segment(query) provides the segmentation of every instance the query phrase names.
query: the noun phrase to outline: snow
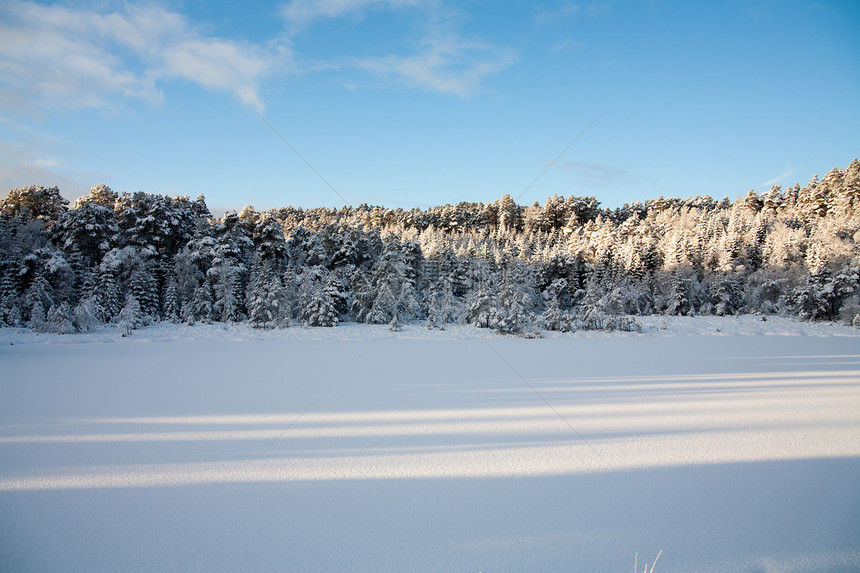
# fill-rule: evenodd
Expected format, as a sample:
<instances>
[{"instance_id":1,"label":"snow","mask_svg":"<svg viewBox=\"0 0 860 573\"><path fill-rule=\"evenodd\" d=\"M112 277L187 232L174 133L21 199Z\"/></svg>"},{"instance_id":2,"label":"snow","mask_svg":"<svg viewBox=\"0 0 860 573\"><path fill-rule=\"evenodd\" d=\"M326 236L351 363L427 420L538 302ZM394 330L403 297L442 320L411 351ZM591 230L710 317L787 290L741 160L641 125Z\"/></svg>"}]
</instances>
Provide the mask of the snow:
<instances>
[{"instance_id":1,"label":"snow","mask_svg":"<svg viewBox=\"0 0 860 573\"><path fill-rule=\"evenodd\" d=\"M14 571L185 571L288 570L413 571L628 570L638 552L640 566L663 550L656 571L842 572L860 567L860 329L771 317L642 317L643 333L545 333L544 339L524 340L460 325L432 331L412 323L396 334L384 326L355 325L261 331L242 325L152 325L123 338L116 328L62 337L0 328L0 569Z\"/></svg>"}]
</instances>

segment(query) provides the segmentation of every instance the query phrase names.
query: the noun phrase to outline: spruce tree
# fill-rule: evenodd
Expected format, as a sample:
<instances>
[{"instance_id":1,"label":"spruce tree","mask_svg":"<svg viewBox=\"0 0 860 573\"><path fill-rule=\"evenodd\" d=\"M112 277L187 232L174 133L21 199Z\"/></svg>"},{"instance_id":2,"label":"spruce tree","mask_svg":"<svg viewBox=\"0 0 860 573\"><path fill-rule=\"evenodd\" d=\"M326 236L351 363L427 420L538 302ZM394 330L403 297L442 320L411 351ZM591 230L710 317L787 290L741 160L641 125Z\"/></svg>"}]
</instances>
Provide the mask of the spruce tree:
<instances>
[{"instance_id":1,"label":"spruce tree","mask_svg":"<svg viewBox=\"0 0 860 573\"><path fill-rule=\"evenodd\" d=\"M51 308L47 315L47 327L48 331L58 334L72 334L77 331L72 320L72 312L68 303L64 301L61 303Z\"/></svg>"}]
</instances>

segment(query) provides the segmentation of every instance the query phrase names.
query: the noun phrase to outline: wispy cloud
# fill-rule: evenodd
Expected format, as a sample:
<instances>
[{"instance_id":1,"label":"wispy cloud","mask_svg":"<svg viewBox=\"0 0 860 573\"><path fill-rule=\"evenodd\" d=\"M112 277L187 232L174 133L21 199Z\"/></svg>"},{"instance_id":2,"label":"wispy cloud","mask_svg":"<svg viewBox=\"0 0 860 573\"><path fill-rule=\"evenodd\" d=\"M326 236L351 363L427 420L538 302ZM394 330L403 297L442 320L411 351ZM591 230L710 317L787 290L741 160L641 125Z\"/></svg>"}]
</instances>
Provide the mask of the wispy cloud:
<instances>
[{"instance_id":1,"label":"wispy cloud","mask_svg":"<svg viewBox=\"0 0 860 573\"><path fill-rule=\"evenodd\" d=\"M72 200L85 193L88 187L85 181L100 180L96 174L70 170L64 162L51 152L51 142L27 140L26 144L0 141L0 157L4 157L0 164L0 197L4 196L11 189L32 184L47 186L59 185L63 197Z\"/></svg>"},{"instance_id":2,"label":"wispy cloud","mask_svg":"<svg viewBox=\"0 0 860 573\"><path fill-rule=\"evenodd\" d=\"M444 5L441 0L291 0L280 9L286 26L282 36L253 43L204 34L182 14L157 5L122 4L107 11L104 4L42 5L34 2L14 0L0 4L0 105L7 109L44 110L48 109L116 111L134 101L156 106L164 104L164 86L173 81L189 81L208 90L223 92L260 112L264 106L262 88L276 73L300 69L293 57L291 32L326 19L350 17L361 20L372 11L411 10L414 29L404 36L400 50L387 38L388 49L380 55L377 46L368 47L376 53L354 53L330 56L324 61L307 60L301 67L306 71L358 70L389 82L461 97L472 95L487 77L499 72L515 61L515 50L473 38L466 38L459 32L457 11Z\"/></svg>"},{"instance_id":3,"label":"wispy cloud","mask_svg":"<svg viewBox=\"0 0 860 573\"><path fill-rule=\"evenodd\" d=\"M426 0L291 0L282 7L281 12L288 23L294 26L303 26L316 19L323 18L334 18L349 15L362 15L367 9L384 8L394 8L416 6L433 3Z\"/></svg>"},{"instance_id":4,"label":"wispy cloud","mask_svg":"<svg viewBox=\"0 0 860 573\"><path fill-rule=\"evenodd\" d=\"M50 108L111 110L122 106L127 99L141 100L153 105L160 105L165 99L158 83L176 79L191 81L206 88L226 92L258 110L262 109L260 84L283 60L286 48L249 45L199 34L182 15L157 6L125 5L117 11L107 12L13 1L0 6L0 76L0 105L17 107L37 105Z\"/></svg>"},{"instance_id":5,"label":"wispy cloud","mask_svg":"<svg viewBox=\"0 0 860 573\"><path fill-rule=\"evenodd\" d=\"M359 70L393 83L465 98L473 94L484 79L508 67L517 58L513 48L495 45L478 38L464 38L457 28L461 18L457 11L445 5L439 0L293 0L282 7L282 14L291 29L304 28L319 20L349 17L362 21L369 12L387 10L412 10L414 17L414 28L407 33L402 48L395 53L367 55L356 54L314 64L314 70ZM392 38L384 38L386 46L393 44Z\"/></svg>"},{"instance_id":6,"label":"wispy cloud","mask_svg":"<svg viewBox=\"0 0 860 573\"><path fill-rule=\"evenodd\" d=\"M454 35L441 38L433 38L426 40L418 53L410 55L392 55L359 59L353 62L353 67L379 75L393 81L420 88L465 98L471 95L485 78L506 68L515 60L514 50L481 42L464 40Z\"/></svg>"},{"instance_id":7,"label":"wispy cloud","mask_svg":"<svg viewBox=\"0 0 860 573\"><path fill-rule=\"evenodd\" d=\"M758 188L769 188L774 185L778 184L783 183L791 176L796 172L795 168L788 166L782 173L760 184Z\"/></svg>"},{"instance_id":8,"label":"wispy cloud","mask_svg":"<svg viewBox=\"0 0 860 573\"><path fill-rule=\"evenodd\" d=\"M556 54L575 49L580 47L582 44L581 42L569 39L556 42L550 47L549 52L552 54Z\"/></svg>"},{"instance_id":9,"label":"wispy cloud","mask_svg":"<svg viewBox=\"0 0 860 573\"><path fill-rule=\"evenodd\" d=\"M540 25L550 25L569 18L584 15L593 16L597 16L610 13L612 10L611 6L605 2L598 1L586 2L568 1L560 2L553 6L549 7L541 6L537 11L535 18L536 23Z\"/></svg>"}]
</instances>

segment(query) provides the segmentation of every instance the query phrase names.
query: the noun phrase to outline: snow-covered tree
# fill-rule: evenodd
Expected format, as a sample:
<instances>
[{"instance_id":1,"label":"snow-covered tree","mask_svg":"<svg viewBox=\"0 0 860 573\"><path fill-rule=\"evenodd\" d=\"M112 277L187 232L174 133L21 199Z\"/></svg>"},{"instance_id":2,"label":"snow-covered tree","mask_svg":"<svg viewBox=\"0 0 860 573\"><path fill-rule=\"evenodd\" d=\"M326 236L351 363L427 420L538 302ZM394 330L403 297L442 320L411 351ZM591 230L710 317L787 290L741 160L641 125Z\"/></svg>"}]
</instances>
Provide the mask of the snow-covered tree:
<instances>
[{"instance_id":1,"label":"snow-covered tree","mask_svg":"<svg viewBox=\"0 0 860 573\"><path fill-rule=\"evenodd\" d=\"M46 329L50 332L58 334L72 334L77 331L73 323L73 318L72 311L68 303L64 301L57 305L52 307L47 314L47 320Z\"/></svg>"},{"instance_id":2,"label":"snow-covered tree","mask_svg":"<svg viewBox=\"0 0 860 573\"><path fill-rule=\"evenodd\" d=\"M713 276L710 287L711 295L711 303L713 306L713 313L718 316L739 314L743 306L742 290L735 276L727 273L721 273Z\"/></svg>"},{"instance_id":3,"label":"snow-covered tree","mask_svg":"<svg viewBox=\"0 0 860 573\"><path fill-rule=\"evenodd\" d=\"M253 239L254 249L260 260L268 265L277 272L281 272L286 267L288 256L287 246L282 228L277 219L267 213L260 218L254 226Z\"/></svg>"},{"instance_id":4,"label":"snow-covered tree","mask_svg":"<svg viewBox=\"0 0 860 573\"><path fill-rule=\"evenodd\" d=\"M506 261L500 271L501 276L498 300L495 311L494 327L501 333L533 337L537 335L534 316L536 308L535 303L535 294L532 274L526 266L518 261Z\"/></svg>"},{"instance_id":5,"label":"snow-covered tree","mask_svg":"<svg viewBox=\"0 0 860 573\"><path fill-rule=\"evenodd\" d=\"M468 323L481 328L493 328L496 326L498 298L495 281L493 277L488 275L487 277L481 280L473 291L467 296L465 310L461 319Z\"/></svg>"},{"instance_id":6,"label":"snow-covered tree","mask_svg":"<svg viewBox=\"0 0 860 573\"><path fill-rule=\"evenodd\" d=\"M47 311L54 305L53 290L48 282L43 275L38 274L28 289L25 298L25 307L28 313L28 326L34 330L39 331L45 331L47 327Z\"/></svg>"},{"instance_id":7,"label":"snow-covered tree","mask_svg":"<svg viewBox=\"0 0 860 573\"><path fill-rule=\"evenodd\" d=\"M20 326L21 317L20 306L20 299L12 273L7 270L0 269L2 276L0 276L0 324L12 326Z\"/></svg>"},{"instance_id":8,"label":"snow-covered tree","mask_svg":"<svg viewBox=\"0 0 860 573\"><path fill-rule=\"evenodd\" d=\"M252 272L252 279L247 301L248 319L255 328L274 328L288 325L289 315L289 310L284 288L280 277L269 262L258 261L255 266L256 272Z\"/></svg>"},{"instance_id":9,"label":"snow-covered tree","mask_svg":"<svg viewBox=\"0 0 860 573\"><path fill-rule=\"evenodd\" d=\"M117 326L122 336L125 337L130 336L132 330L136 329L140 324L140 306L133 295L129 294L126 298L125 304L119 314Z\"/></svg>"},{"instance_id":10,"label":"snow-covered tree","mask_svg":"<svg viewBox=\"0 0 860 573\"><path fill-rule=\"evenodd\" d=\"M122 309L122 302L123 298L120 289L113 271L108 264L99 268L96 278L97 284L93 299L98 320L103 323L112 323Z\"/></svg>"},{"instance_id":11,"label":"snow-covered tree","mask_svg":"<svg viewBox=\"0 0 860 573\"><path fill-rule=\"evenodd\" d=\"M204 282L196 289L193 297L189 304L183 305L182 318L187 324L194 324L195 322L210 323L215 315L212 292L211 288L208 283Z\"/></svg>"},{"instance_id":12,"label":"snow-covered tree","mask_svg":"<svg viewBox=\"0 0 860 573\"><path fill-rule=\"evenodd\" d=\"M145 266L140 266L132 272L129 285L129 292L134 296L140 307L140 322L144 325L151 324L159 319L160 299L158 291L158 283L149 270Z\"/></svg>"},{"instance_id":13,"label":"snow-covered tree","mask_svg":"<svg viewBox=\"0 0 860 573\"><path fill-rule=\"evenodd\" d=\"M168 322L177 323L181 321L181 305L178 293L176 282L174 278L170 276L164 290L164 296L162 300L162 318Z\"/></svg>"},{"instance_id":14,"label":"snow-covered tree","mask_svg":"<svg viewBox=\"0 0 860 573\"><path fill-rule=\"evenodd\" d=\"M50 225L56 222L67 209L68 201L61 196L58 187L45 187L33 185L27 187L11 189L4 199L0 200L0 211L14 217L18 217L28 220L40 220Z\"/></svg>"},{"instance_id":15,"label":"snow-covered tree","mask_svg":"<svg viewBox=\"0 0 860 573\"><path fill-rule=\"evenodd\" d=\"M79 332L86 332L96 329L100 323L98 317L101 311L101 309L95 301L94 297L90 296L80 301L73 310L72 322L75 329Z\"/></svg>"},{"instance_id":16,"label":"snow-covered tree","mask_svg":"<svg viewBox=\"0 0 860 573\"><path fill-rule=\"evenodd\" d=\"M334 301L326 288L327 280L327 272L322 266L313 266L304 272L300 280L301 319L309 326L328 327L335 327L338 322L338 315Z\"/></svg>"},{"instance_id":17,"label":"snow-covered tree","mask_svg":"<svg viewBox=\"0 0 860 573\"><path fill-rule=\"evenodd\" d=\"M420 209L393 209L364 205L333 210L284 207L261 214L250 207L214 220L200 195L197 200L140 193L117 194L105 186L94 187L69 210L56 188L29 187L12 191L0 204L0 324L50 328L47 314L67 302L75 328L82 329L76 312L85 306L100 323L115 323L129 293L141 306L139 320L249 320L256 325L271 325L275 300L279 322L314 314L329 322L333 305L337 320L402 324L413 318L426 318L430 327L457 320L509 332L540 317L545 328L618 327L628 316L658 312L671 314L790 313L812 319L853 321L852 308L859 296L855 268L860 255L860 160L843 169L836 168L805 186L775 187L761 195L751 192L735 200L696 196L686 199L661 197L606 210L593 197L552 197L523 208L508 195L493 203L465 203ZM515 288L510 269L520 269L527 279ZM265 261L281 284L260 268ZM318 280L308 281L312 267L319 270ZM558 280L566 281L566 288L551 287Z\"/></svg>"},{"instance_id":18,"label":"snow-covered tree","mask_svg":"<svg viewBox=\"0 0 860 573\"><path fill-rule=\"evenodd\" d=\"M212 307L214 319L221 322L240 322L245 319L244 306L241 294L242 290L240 279L241 267L222 260L215 264L207 273L207 280L212 286L213 300Z\"/></svg>"}]
</instances>

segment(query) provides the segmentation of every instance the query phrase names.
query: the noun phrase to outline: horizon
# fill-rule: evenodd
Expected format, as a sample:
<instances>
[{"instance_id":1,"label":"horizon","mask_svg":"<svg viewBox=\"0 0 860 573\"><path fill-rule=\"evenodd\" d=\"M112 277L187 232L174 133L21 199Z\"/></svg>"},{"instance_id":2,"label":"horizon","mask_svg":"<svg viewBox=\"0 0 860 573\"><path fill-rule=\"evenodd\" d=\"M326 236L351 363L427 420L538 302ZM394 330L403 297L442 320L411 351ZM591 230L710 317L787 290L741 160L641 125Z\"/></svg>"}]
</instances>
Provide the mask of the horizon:
<instances>
[{"instance_id":1,"label":"horizon","mask_svg":"<svg viewBox=\"0 0 860 573\"><path fill-rule=\"evenodd\" d=\"M260 212L290 206L308 208L367 204L406 209L493 201L510 194L520 205L542 204L552 195L595 197L606 210L659 197L741 197L752 189L760 194L774 185L789 186L849 165L860 147L860 78L855 63L860 57L860 5L854 2L730 4L717 7L681 3L559 2L454 5L440 0L294 0L233 6L228 3L9 2L0 8L0 64L7 73L0 92L0 193L31 185L56 186L70 202L102 183L117 191L205 197L212 213L236 212L249 204Z\"/></svg>"}]
</instances>

